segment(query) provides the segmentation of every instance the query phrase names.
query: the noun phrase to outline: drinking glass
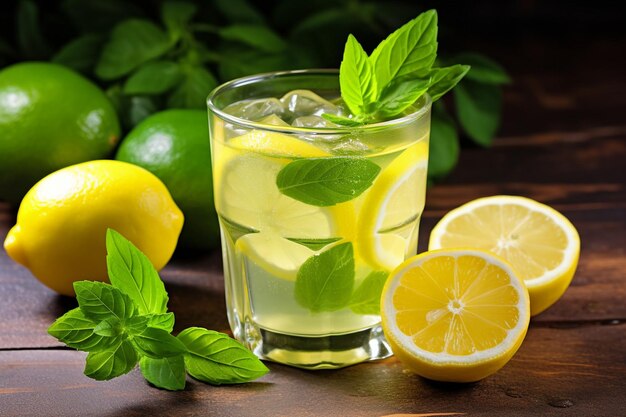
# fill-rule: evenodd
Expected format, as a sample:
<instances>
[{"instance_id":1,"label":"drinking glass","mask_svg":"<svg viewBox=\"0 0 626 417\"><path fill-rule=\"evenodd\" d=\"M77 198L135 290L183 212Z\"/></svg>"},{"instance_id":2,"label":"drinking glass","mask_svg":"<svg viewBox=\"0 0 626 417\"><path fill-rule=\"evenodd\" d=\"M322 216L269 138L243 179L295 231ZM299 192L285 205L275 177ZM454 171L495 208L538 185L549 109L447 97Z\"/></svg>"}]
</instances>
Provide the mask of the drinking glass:
<instances>
[{"instance_id":1,"label":"drinking glass","mask_svg":"<svg viewBox=\"0 0 626 417\"><path fill-rule=\"evenodd\" d=\"M220 222L227 310L229 322L235 337L261 358L307 369L337 368L364 361L388 357L392 354L382 333L379 306L381 292L388 274L406 258L416 253L419 223L425 197L431 101L425 94L408 111L392 120L361 126L337 126L321 117L322 113L346 114L346 108L340 98L338 70L300 70L256 75L235 80L219 86L208 97L209 118L215 203Z\"/></svg>"}]
</instances>

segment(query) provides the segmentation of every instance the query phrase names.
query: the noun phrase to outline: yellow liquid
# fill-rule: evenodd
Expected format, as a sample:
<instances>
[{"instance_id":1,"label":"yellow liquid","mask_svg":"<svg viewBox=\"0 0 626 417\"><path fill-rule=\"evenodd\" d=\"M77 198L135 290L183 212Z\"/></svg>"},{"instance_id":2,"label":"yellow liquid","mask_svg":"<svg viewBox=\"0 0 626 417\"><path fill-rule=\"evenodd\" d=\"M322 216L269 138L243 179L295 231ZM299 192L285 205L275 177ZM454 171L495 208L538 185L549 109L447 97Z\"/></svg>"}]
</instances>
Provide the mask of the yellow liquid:
<instances>
[{"instance_id":1,"label":"yellow liquid","mask_svg":"<svg viewBox=\"0 0 626 417\"><path fill-rule=\"evenodd\" d=\"M319 207L306 204L282 194L276 185L277 173L289 163L302 157L288 156L283 148L273 151L264 147L241 147L242 137L213 137L212 145L215 200L221 226L226 294L229 320L235 336L255 351L262 332L294 336L301 340L311 340L311 353L299 352L295 365L321 362L315 343L324 337L355 334L379 326L379 314L358 314L348 306L334 311L313 312L299 304L294 294L298 269L306 260L339 244L352 242L354 250L355 272L354 290L373 271L389 272L395 265L377 263L359 240L363 233L363 219L381 214L372 211L372 202L382 201L385 196L372 194L382 190L375 182L389 180L390 175L397 176L402 188L394 194L376 231L378 242L383 245L386 258L397 264L416 253L419 221L424 205L428 140L428 123L417 142L415 135L407 139L387 140L388 147L372 146L373 150L356 155L377 164L381 170L373 185L355 199L328 207ZM321 156L346 156L344 150L336 151L325 143L306 142L297 150L313 155L316 146ZM364 360L363 353L328 353L323 357L335 365L348 364ZM403 161L415 161L405 169L392 169ZM373 137L371 143L380 143L381 138ZM276 360L290 363L277 356Z\"/></svg>"}]
</instances>

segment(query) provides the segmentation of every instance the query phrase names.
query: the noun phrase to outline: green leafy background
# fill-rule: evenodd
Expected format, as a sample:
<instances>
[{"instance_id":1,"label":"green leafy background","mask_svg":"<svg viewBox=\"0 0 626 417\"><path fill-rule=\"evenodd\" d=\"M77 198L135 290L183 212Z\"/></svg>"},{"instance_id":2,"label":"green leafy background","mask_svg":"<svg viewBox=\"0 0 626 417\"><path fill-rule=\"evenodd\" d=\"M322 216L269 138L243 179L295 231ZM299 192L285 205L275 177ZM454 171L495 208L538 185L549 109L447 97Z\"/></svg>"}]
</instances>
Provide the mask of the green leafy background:
<instances>
[{"instance_id":1,"label":"green leafy background","mask_svg":"<svg viewBox=\"0 0 626 417\"><path fill-rule=\"evenodd\" d=\"M246 0L182 1L67 0L51 1L19 0L4 13L0 35L0 67L24 60L51 60L79 71L100 85L114 102L126 132L153 112L169 108L205 108L206 94L219 83L241 76L275 70L321 67L339 67L347 34L353 33L364 46L367 53L392 31L432 6L409 1L320 0L313 2L282 0L255 2ZM472 68L465 78L433 113L430 172L431 179L442 178L455 167L460 148L459 141L463 137L480 146L490 146L499 125L501 113L501 86L511 81L503 68L491 59L476 52L455 51L455 45L447 39L441 43L436 65L470 64ZM442 25L445 31L446 16L441 16Z\"/></svg>"}]
</instances>

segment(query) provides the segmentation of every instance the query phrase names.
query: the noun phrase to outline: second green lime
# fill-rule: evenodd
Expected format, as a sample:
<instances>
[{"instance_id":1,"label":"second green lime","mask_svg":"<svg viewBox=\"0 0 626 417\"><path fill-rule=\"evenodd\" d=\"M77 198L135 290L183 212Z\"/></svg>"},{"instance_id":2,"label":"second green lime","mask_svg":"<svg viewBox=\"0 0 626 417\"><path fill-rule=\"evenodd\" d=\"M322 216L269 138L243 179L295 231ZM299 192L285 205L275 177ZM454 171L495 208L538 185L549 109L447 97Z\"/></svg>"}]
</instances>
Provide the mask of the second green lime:
<instances>
[{"instance_id":1,"label":"second green lime","mask_svg":"<svg viewBox=\"0 0 626 417\"><path fill-rule=\"evenodd\" d=\"M215 247L219 244L219 227L213 201L213 189L211 169L211 159L206 112L198 110L168 110L154 114L143 121L132 130L122 142L115 159L132 163L149 170L164 182L178 205L185 215L185 224L179 241L181 245L188 249L205 250Z\"/></svg>"}]
</instances>

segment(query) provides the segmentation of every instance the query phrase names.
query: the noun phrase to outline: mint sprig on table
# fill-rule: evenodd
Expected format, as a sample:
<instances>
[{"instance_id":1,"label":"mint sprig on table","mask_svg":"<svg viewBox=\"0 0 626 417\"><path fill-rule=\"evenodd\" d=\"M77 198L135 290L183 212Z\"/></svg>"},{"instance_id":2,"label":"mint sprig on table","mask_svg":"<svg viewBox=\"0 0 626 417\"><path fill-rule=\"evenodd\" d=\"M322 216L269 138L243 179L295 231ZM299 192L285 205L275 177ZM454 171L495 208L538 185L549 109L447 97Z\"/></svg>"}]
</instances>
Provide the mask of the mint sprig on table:
<instances>
[{"instance_id":1,"label":"mint sprig on table","mask_svg":"<svg viewBox=\"0 0 626 417\"><path fill-rule=\"evenodd\" d=\"M421 14L391 34L377 46L369 57L354 36L350 35L346 43L342 62L340 68L340 85L342 98L352 113L351 117L322 114L324 118L339 125L352 126L383 121L400 115L417 101L423 94L428 93L434 102L456 85L471 68L466 65L456 65L440 68L433 68L437 55L437 14L434 9Z\"/></svg>"},{"instance_id":2,"label":"mint sprig on table","mask_svg":"<svg viewBox=\"0 0 626 417\"><path fill-rule=\"evenodd\" d=\"M130 242L114 230L109 229L106 236L107 264L111 285L102 282L84 281L75 282L74 287L79 307L70 311L55 321L48 330L51 335L72 348L88 352L84 375L97 380L107 380L129 373L138 363L145 378L156 387L172 390L182 390L185 386L187 373L195 379L215 385L248 382L266 374L268 370L260 360L242 345L225 334L197 327L186 329L177 336L171 335L175 319L173 313L167 311L168 296L162 281L148 258Z\"/></svg>"}]
</instances>

